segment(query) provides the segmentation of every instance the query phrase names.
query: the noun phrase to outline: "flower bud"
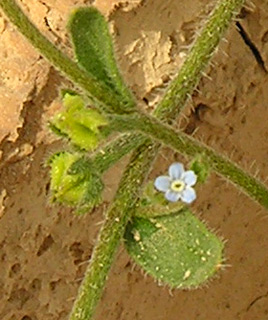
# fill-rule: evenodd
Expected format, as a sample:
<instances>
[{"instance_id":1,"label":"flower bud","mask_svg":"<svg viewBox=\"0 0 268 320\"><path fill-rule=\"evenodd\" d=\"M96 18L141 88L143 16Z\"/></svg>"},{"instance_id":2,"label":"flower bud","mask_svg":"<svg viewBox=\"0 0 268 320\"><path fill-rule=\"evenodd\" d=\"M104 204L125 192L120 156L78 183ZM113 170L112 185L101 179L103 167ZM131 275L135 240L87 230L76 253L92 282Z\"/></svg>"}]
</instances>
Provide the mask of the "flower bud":
<instances>
[{"instance_id":1,"label":"flower bud","mask_svg":"<svg viewBox=\"0 0 268 320\"><path fill-rule=\"evenodd\" d=\"M87 108L82 98L78 95L69 92L65 92L63 98L63 102L64 110L55 115L50 124L51 129L57 134L64 136L69 138L72 143L80 148L80 149L89 151L95 149L98 145L103 136L100 128L108 124L107 120L96 110L94 109Z\"/></svg>"},{"instance_id":2,"label":"flower bud","mask_svg":"<svg viewBox=\"0 0 268 320\"><path fill-rule=\"evenodd\" d=\"M103 189L103 185L100 176L89 159L86 159L78 154L72 154L68 152L63 152L55 154L49 161L51 169L50 173L51 175L51 183L50 187L52 195L52 201L61 203L77 207L77 213L85 213L101 202L101 193Z\"/></svg>"}]
</instances>

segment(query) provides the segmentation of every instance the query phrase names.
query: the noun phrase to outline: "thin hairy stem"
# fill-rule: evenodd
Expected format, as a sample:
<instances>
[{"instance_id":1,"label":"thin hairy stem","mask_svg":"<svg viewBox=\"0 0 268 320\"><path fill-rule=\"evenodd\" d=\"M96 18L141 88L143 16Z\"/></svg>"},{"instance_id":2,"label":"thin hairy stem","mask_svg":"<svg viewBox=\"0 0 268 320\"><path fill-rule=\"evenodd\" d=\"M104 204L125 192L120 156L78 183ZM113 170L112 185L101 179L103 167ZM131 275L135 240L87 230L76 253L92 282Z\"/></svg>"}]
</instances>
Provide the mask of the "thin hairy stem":
<instances>
[{"instance_id":1,"label":"thin hairy stem","mask_svg":"<svg viewBox=\"0 0 268 320\"><path fill-rule=\"evenodd\" d=\"M222 37L234 16L239 13L240 10L245 1L243 0L225 0L223 1L219 1L214 10L212 11L202 29L200 34L196 39L192 45L192 47L187 56L186 59L177 76L171 83L166 92L162 100L161 100L155 113L158 119L163 120L171 118L176 118L179 114L184 106L189 96L190 97L193 90L197 85L203 73L207 67Z\"/></svg>"},{"instance_id":2,"label":"thin hairy stem","mask_svg":"<svg viewBox=\"0 0 268 320\"><path fill-rule=\"evenodd\" d=\"M126 105L121 102L120 98L113 93L108 86L96 80L92 75L88 73L58 49L36 28L23 12L17 4L15 0L0 0L0 6L8 18L29 41L34 47L38 49L43 56L58 69L66 75L72 82L85 91L88 96L94 101L96 106L100 107L103 111L119 113L126 113L134 110L134 104L130 104Z\"/></svg>"},{"instance_id":3,"label":"thin hairy stem","mask_svg":"<svg viewBox=\"0 0 268 320\"><path fill-rule=\"evenodd\" d=\"M157 119L147 115L138 114L131 116L112 116L113 126L118 128L121 132L127 131L127 132L132 130L141 132L146 136L150 135L152 139L156 140L170 147L180 153L187 156L192 157L202 154L205 160L213 170L240 188L250 197L256 201L261 205L268 209L268 188L262 183L252 176L247 173L241 168L230 160L220 155L216 151L193 138L181 132L176 131L171 127L162 123Z\"/></svg>"},{"instance_id":4,"label":"thin hairy stem","mask_svg":"<svg viewBox=\"0 0 268 320\"><path fill-rule=\"evenodd\" d=\"M102 174L115 164L119 160L126 155L130 153L134 149L140 146L145 143L146 139L144 136L138 133L137 134L129 133L130 134L125 134L116 139L104 146L99 150L92 154L91 158L94 162L94 166L100 174Z\"/></svg>"}]
</instances>

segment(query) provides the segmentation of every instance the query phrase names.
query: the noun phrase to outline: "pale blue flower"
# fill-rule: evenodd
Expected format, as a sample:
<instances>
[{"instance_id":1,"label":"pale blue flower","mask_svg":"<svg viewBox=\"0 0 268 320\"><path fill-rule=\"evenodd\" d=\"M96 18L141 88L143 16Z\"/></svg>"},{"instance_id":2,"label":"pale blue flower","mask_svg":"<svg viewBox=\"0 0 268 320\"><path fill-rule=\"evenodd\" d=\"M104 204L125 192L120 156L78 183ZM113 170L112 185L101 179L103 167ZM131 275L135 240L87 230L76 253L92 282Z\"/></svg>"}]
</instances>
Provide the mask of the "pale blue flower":
<instances>
[{"instance_id":1,"label":"pale blue flower","mask_svg":"<svg viewBox=\"0 0 268 320\"><path fill-rule=\"evenodd\" d=\"M157 177L154 183L155 188L160 191L165 193L165 197L168 201L173 202L180 200L188 204L192 203L196 198L196 191L192 188L196 183L197 179L197 175L191 170L185 171L182 163L173 163L169 168L169 176L161 176Z\"/></svg>"}]
</instances>

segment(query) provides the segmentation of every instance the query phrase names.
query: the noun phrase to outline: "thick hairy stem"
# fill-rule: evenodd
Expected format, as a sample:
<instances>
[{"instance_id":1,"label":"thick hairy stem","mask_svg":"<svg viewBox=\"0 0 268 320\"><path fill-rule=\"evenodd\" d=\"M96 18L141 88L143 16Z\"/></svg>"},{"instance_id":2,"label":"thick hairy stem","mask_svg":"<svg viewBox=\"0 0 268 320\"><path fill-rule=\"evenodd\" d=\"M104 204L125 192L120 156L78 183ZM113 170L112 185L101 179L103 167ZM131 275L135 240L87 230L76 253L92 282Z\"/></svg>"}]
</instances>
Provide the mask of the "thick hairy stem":
<instances>
[{"instance_id":1,"label":"thick hairy stem","mask_svg":"<svg viewBox=\"0 0 268 320\"><path fill-rule=\"evenodd\" d=\"M131 160L131 165L126 169L113 202L106 214L106 219L101 229L97 243L95 247L89 267L86 272L69 320L87 320L91 319L105 284L110 267L113 261L114 256L120 241L123 236L127 222L136 206L141 184L145 180L158 149L158 144L153 144L147 139L145 143L133 153Z\"/></svg>"},{"instance_id":2,"label":"thick hairy stem","mask_svg":"<svg viewBox=\"0 0 268 320\"><path fill-rule=\"evenodd\" d=\"M18 5L17 5L15 0L0 0L0 6L8 18L31 43L34 47L38 49L42 55L58 69L62 72L74 83L86 92L100 108L107 112L112 111L116 113L125 113L129 111L133 111L134 106L128 106L131 109L127 109L127 105L122 105L120 100L105 84L98 81L58 49L37 29L22 11Z\"/></svg>"}]
</instances>

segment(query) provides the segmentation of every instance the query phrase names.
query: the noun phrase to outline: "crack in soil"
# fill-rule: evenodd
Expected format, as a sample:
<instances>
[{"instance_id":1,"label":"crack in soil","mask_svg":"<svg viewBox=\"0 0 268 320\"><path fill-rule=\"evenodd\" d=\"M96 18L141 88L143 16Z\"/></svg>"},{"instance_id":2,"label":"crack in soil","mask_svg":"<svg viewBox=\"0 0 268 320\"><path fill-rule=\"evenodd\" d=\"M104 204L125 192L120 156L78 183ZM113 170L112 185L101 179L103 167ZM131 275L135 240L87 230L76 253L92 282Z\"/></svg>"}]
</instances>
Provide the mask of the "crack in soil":
<instances>
[{"instance_id":1,"label":"crack in soil","mask_svg":"<svg viewBox=\"0 0 268 320\"><path fill-rule=\"evenodd\" d=\"M267 298L268 296L268 292L264 294L257 297L250 303L246 309L246 312L248 312L254 305L255 304L260 300L264 298Z\"/></svg>"},{"instance_id":2,"label":"crack in soil","mask_svg":"<svg viewBox=\"0 0 268 320\"><path fill-rule=\"evenodd\" d=\"M23 108L22 108L20 116L23 120L23 126L20 128L18 130L19 135L15 143L11 142L4 138L0 144L0 150L3 152L1 162L0 168L3 169L10 161L15 149L19 149L22 145L26 143L36 146L36 136L41 126L41 121L42 115L44 111L45 106L50 104L58 95L58 88L63 81L61 76L51 67L50 67L46 78L40 88L38 88L37 78L41 75L37 74L32 88L27 97L23 103ZM16 152L15 154L14 154L16 159Z\"/></svg>"},{"instance_id":3,"label":"crack in soil","mask_svg":"<svg viewBox=\"0 0 268 320\"><path fill-rule=\"evenodd\" d=\"M245 43L249 48L254 56L257 63L260 67L265 73L268 73L267 68L266 70L265 64L260 52L257 47L250 38L249 36L243 27L240 22L236 22L236 26L239 33Z\"/></svg>"}]
</instances>

